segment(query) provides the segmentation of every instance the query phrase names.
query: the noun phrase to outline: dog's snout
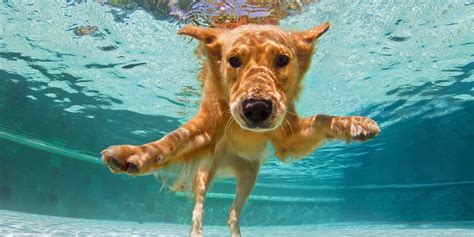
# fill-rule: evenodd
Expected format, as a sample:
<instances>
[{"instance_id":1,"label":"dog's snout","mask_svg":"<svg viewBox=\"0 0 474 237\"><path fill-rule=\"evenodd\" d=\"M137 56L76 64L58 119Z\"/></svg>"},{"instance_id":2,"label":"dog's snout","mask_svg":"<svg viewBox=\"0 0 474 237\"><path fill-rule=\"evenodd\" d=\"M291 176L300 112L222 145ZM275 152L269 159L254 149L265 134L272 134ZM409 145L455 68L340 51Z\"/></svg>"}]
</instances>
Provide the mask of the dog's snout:
<instances>
[{"instance_id":1,"label":"dog's snout","mask_svg":"<svg viewBox=\"0 0 474 237\"><path fill-rule=\"evenodd\" d=\"M271 100L259 99L248 99L243 101L242 107L244 116L249 120L253 122L261 122L269 118L272 112L272 104Z\"/></svg>"}]
</instances>

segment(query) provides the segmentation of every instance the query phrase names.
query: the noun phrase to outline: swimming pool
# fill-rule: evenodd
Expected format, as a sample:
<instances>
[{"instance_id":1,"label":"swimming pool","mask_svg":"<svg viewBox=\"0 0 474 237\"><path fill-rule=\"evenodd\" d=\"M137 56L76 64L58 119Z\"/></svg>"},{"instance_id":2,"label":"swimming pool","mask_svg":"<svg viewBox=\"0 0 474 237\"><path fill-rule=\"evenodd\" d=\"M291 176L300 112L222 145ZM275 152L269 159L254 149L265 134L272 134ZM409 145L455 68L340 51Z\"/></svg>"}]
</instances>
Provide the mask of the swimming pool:
<instances>
[{"instance_id":1,"label":"swimming pool","mask_svg":"<svg viewBox=\"0 0 474 237\"><path fill-rule=\"evenodd\" d=\"M323 113L341 115L362 115L374 118L382 126L382 135L367 143L357 144L329 143L304 160L283 165L272 157L263 167L242 218L243 234L259 235L274 227L284 233L311 236L318 227L345 235L351 226L364 231L390 229L386 234L397 234L404 225L423 230L419 223L427 223L441 234L460 227L465 235L474 235L474 159L471 151L474 144L474 1L414 1L322 1L307 5L300 13L284 18L280 25L287 29L302 29L330 20L333 28L320 40L317 52L305 80L305 88L297 109L304 115ZM196 112L201 90L196 76L200 67L193 54L196 44L175 34L181 26L140 9L118 8L92 1L3 1L0 6L0 204L1 234L21 225L6 219L33 220L32 214L44 215L44 223L73 223L71 219L55 219L51 216L89 219L85 222L117 221L110 226L135 226L131 222L148 223L151 233L187 234L192 204L188 197L167 192L153 177L135 178L113 175L100 163L98 151L112 144L138 144L154 140L179 126ZM204 226L224 226L234 191L234 180L217 181L208 196ZM93 34L81 35L74 30L81 26L97 26ZM225 228L211 227L214 234L227 233ZM20 227L20 231L31 233L33 229ZM166 232L170 228L180 228L179 232ZM161 223L151 228L149 223Z\"/></svg>"}]
</instances>

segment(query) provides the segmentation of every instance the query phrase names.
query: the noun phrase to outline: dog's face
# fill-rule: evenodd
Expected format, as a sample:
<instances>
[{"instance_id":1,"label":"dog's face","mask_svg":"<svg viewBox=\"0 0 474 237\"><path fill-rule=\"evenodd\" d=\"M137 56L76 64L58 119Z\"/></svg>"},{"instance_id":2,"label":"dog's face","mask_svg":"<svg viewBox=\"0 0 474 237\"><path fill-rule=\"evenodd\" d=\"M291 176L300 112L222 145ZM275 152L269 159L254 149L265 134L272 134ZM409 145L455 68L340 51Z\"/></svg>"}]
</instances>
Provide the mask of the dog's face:
<instances>
[{"instance_id":1,"label":"dog's face","mask_svg":"<svg viewBox=\"0 0 474 237\"><path fill-rule=\"evenodd\" d=\"M310 30L302 32L286 32L275 26L265 25L246 25L230 30L214 28L202 28L191 26L181 29L180 34L190 35L202 41L212 75L215 81L209 82L216 84L223 98L228 101L230 110L234 119L242 128L258 132L270 131L280 126L286 115L288 107L294 103L301 90L301 80L309 65L314 45L314 41L329 29L329 24L325 23Z\"/></svg>"}]
</instances>

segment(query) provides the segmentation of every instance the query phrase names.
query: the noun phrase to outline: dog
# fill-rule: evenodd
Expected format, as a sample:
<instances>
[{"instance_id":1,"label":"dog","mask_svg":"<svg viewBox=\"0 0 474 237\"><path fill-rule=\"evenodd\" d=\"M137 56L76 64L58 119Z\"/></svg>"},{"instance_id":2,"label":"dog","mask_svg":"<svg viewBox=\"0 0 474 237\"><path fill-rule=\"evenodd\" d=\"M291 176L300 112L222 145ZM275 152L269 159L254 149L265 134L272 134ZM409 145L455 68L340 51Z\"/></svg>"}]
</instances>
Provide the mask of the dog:
<instances>
[{"instance_id":1,"label":"dog","mask_svg":"<svg viewBox=\"0 0 474 237\"><path fill-rule=\"evenodd\" d=\"M194 195L195 204L192 216L191 236L202 236L203 213L205 197L213 178L231 176L236 178L236 196L229 213L228 224L232 236L240 236L239 223L242 209L255 184L258 172L266 157L267 145L272 145L279 160L286 162L288 158L297 159L304 158L328 140L366 141L378 135L380 130L376 122L369 118L358 116L341 116L319 115L303 118L297 115L295 104L302 90L302 80L310 65L316 42L330 27L329 23L324 23L305 31L285 31L274 25L242 25L231 29L214 27L208 28L189 25L180 30L178 34L199 40L198 54L203 56L203 65L199 77L202 83L203 94L198 113L188 122L159 140L138 146L130 145L112 146L102 151L102 159L113 173L125 173L131 175L145 175L173 167L180 167L180 172L175 189L181 191L190 189Z\"/></svg>"}]
</instances>

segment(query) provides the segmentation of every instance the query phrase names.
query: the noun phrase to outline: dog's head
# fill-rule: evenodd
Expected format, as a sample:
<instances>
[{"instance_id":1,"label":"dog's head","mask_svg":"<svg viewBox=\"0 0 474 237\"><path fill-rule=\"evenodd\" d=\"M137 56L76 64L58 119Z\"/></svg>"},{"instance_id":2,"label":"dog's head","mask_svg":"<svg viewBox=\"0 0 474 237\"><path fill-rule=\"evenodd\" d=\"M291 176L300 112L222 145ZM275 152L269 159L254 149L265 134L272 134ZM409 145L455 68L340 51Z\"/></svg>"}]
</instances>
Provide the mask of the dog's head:
<instances>
[{"instance_id":1,"label":"dog's head","mask_svg":"<svg viewBox=\"0 0 474 237\"><path fill-rule=\"evenodd\" d=\"M272 130L280 126L286 115L288 108L293 105L301 90L301 80L309 66L315 41L330 28L328 22L308 30L300 32L286 32L275 26L269 25L244 25L231 30L219 28L202 28L194 26L184 27L178 34L191 36L200 40L211 75L210 83L219 91L220 97L228 102L230 110L234 119L242 128L259 132Z\"/></svg>"}]
</instances>

